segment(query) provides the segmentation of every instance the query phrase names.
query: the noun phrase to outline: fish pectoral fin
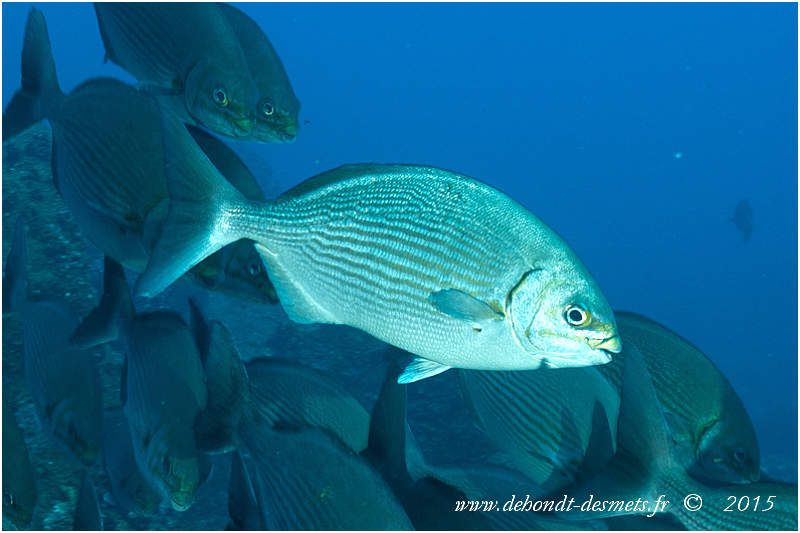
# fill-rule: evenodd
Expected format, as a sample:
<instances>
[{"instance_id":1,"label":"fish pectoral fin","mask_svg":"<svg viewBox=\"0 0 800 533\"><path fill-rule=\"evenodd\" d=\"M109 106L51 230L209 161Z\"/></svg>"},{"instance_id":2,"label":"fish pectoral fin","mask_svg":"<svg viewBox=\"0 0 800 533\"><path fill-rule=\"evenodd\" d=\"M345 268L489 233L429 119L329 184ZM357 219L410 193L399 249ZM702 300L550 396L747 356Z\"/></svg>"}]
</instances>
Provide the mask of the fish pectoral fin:
<instances>
[{"instance_id":1,"label":"fish pectoral fin","mask_svg":"<svg viewBox=\"0 0 800 533\"><path fill-rule=\"evenodd\" d=\"M412 383L430 377L437 375L450 369L451 367L424 358L416 357L406 367L397 379L397 383L404 384Z\"/></svg>"},{"instance_id":2,"label":"fish pectoral fin","mask_svg":"<svg viewBox=\"0 0 800 533\"><path fill-rule=\"evenodd\" d=\"M478 299L464 292L457 289L445 289L429 294L429 301L441 312L456 319L475 322L494 320L503 320L505 315L495 309L486 302Z\"/></svg>"}]
</instances>

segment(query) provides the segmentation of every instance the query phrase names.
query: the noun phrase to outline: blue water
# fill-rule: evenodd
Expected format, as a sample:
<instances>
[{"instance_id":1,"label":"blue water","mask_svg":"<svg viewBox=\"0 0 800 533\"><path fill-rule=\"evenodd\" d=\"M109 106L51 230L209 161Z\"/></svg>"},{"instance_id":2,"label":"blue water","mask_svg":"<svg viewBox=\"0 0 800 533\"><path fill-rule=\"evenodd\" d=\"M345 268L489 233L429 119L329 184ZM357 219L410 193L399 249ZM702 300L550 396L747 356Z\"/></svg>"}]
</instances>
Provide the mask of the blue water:
<instances>
[{"instance_id":1,"label":"blue water","mask_svg":"<svg viewBox=\"0 0 800 533\"><path fill-rule=\"evenodd\" d=\"M303 125L297 141L288 145L235 144L269 191L280 190L318 172L346 162L406 162L441 166L477 177L509 194L543 219L568 241L596 278L614 308L637 311L666 324L704 350L732 382L754 420L765 460L797 461L797 213L797 6L792 4L568 5L240 4L262 26L280 54L302 106ZM36 4L47 17L61 87L67 91L88 77L109 75L132 81L122 70L106 62L90 4ZM3 106L19 85L22 35L29 4L3 4ZM737 202L746 198L754 210L753 238L745 243L730 219Z\"/></svg>"}]
</instances>

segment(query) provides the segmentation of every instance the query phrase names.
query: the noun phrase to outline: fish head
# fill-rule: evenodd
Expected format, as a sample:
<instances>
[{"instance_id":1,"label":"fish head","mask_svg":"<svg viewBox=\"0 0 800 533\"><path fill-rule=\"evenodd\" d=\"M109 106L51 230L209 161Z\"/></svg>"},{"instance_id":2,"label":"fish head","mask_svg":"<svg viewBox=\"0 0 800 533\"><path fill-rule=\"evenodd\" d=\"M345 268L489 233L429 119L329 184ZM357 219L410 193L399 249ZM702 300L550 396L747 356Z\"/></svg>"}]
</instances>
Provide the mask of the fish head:
<instances>
[{"instance_id":1,"label":"fish head","mask_svg":"<svg viewBox=\"0 0 800 533\"><path fill-rule=\"evenodd\" d=\"M276 291L270 280L259 254L250 240L241 240L227 246L204 260L191 271L192 277L206 288L258 303L266 303L273 304L278 302Z\"/></svg>"},{"instance_id":2,"label":"fish head","mask_svg":"<svg viewBox=\"0 0 800 533\"><path fill-rule=\"evenodd\" d=\"M160 464L150 465L158 470L155 473L162 483L173 509L180 512L188 510L194 502L197 491L210 475L211 463L205 455L197 453L184 457L180 457L174 454L166 453L161 457Z\"/></svg>"},{"instance_id":3,"label":"fish head","mask_svg":"<svg viewBox=\"0 0 800 533\"><path fill-rule=\"evenodd\" d=\"M293 93L285 94L276 93L274 94L262 95L255 110L256 124L253 135L258 140L262 142L270 142L285 143L294 141L299 131L299 120L298 116L300 107L299 101Z\"/></svg>"},{"instance_id":4,"label":"fish head","mask_svg":"<svg viewBox=\"0 0 800 533\"><path fill-rule=\"evenodd\" d=\"M696 459L690 470L691 474L696 477L714 483L730 483L739 484L750 483L760 480L760 455L754 433L745 428L746 424L735 424L723 419L718 419L704 430L699 440L696 452Z\"/></svg>"},{"instance_id":5,"label":"fish head","mask_svg":"<svg viewBox=\"0 0 800 533\"><path fill-rule=\"evenodd\" d=\"M193 119L209 130L234 138L241 138L250 136L255 124L254 108L257 96L255 87L248 74L240 75L225 68L217 66L207 61L197 63L186 78L184 94L186 108Z\"/></svg>"},{"instance_id":6,"label":"fish head","mask_svg":"<svg viewBox=\"0 0 800 533\"><path fill-rule=\"evenodd\" d=\"M543 358L543 365L554 368L580 367L611 362L611 353L620 353L622 346L612 309L592 278L579 265L569 264L558 264L554 268L542 267L528 271L508 295L507 307L509 311L513 333L518 343L533 356Z\"/></svg>"},{"instance_id":7,"label":"fish head","mask_svg":"<svg viewBox=\"0 0 800 533\"><path fill-rule=\"evenodd\" d=\"M70 400L60 401L53 409L48 409L51 427L55 437L61 442L85 465L92 465L99 456L102 443L102 429L99 418L94 416L89 409L81 409L79 403Z\"/></svg>"}]
</instances>

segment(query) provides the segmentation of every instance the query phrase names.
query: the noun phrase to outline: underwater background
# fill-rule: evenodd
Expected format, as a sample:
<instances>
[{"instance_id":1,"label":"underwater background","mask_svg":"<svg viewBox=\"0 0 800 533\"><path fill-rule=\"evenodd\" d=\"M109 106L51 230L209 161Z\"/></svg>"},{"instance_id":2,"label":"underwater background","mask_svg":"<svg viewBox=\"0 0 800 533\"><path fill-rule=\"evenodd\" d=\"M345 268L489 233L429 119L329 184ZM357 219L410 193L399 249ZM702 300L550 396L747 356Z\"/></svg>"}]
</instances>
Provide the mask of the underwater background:
<instances>
[{"instance_id":1,"label":"underwater background","mask_svg":"<svg viewBox=\"0 0 800 533\"><path fill-rule=\"evenodd\" d=\"M317 172L350 162L400 162L439 166L473 176L509 194L562 235L592 273L613 307L650 316L689 339L714 361L739 393L757 429L764 471L783 480L797 481L797 5L782 4L235 4L257 21L277 49L302 104L300 134L293 144L266 145L231 142L271 197ZM352 329L290 325L280 307L265 308L203 293L207 315L226 322L243 356L276 355L298 359L341 378L367 406L374 399L383 376L379 343ZM409 420L429 462L451 463L480 459L479 449L451 444L474 433L452 377L447 373L409 388ZM89 77L108 75L133 83L131 75L105 61L92 5L36 3L46 16L61 88L68 91ZM20 84L20 58L25 20L32 3L3 4L3 107ZM117 527L221 528L225 523L225 501L209 482L196 506L203 513L171 513L172 523L119 523ZM98 286L101 255L88 244L78 258L59 258L87 276L86 284ZM744 199L753 207L753 237L745 241L732 220L737 204ZM186 294L198 291L182 282L149 305L169 302L183 311ZM4 161L4 256L11 227L7 157ZM39 520L41 527L68 527L70 508ZM54 257L33 254L30 270L51 268ZM223 467L213 471L219 488L227 480ZM65 486L77 487L81 478L64 473ZM94 293L81 295L85 306L94 302Z\"/></svg>"}]
</instances>

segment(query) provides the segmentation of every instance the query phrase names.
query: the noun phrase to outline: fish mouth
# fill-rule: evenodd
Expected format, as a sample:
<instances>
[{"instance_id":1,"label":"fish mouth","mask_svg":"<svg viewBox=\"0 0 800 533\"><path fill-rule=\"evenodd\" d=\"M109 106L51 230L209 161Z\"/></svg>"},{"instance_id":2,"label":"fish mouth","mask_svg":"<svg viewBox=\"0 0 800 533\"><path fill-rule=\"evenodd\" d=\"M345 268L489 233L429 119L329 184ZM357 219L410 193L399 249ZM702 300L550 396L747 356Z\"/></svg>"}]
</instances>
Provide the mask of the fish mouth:
<instances>
[{"instance_id":1,"label":"fish mouth","mask_svg":"<svg viewBox=\"0 0 800 533\"><path fill-rule=\"evenodd\" d=\"M602 350L616 354L622 352L622 342L620 336L616 334L605 338L599 339L586 338L587 344L593 349L598 350Z\"/></svg>"}]
</instances>

